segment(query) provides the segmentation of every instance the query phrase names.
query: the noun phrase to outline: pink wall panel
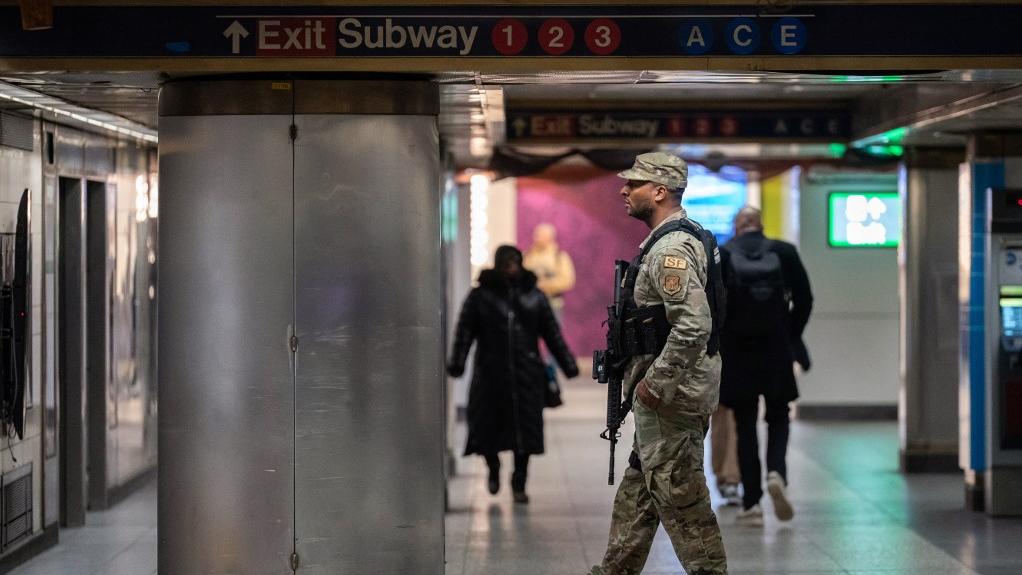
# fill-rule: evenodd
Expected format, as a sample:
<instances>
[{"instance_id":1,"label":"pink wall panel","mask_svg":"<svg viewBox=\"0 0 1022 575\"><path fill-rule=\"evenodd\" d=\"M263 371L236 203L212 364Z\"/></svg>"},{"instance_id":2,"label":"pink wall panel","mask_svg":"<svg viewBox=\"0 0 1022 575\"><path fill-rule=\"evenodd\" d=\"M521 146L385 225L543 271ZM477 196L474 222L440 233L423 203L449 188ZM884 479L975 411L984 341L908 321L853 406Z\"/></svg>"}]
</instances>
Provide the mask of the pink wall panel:
<instances>
[{"instance_id":1,"label":"pink wall panel","mask_svg":"<svg viewBox=\"0 0 1022 575\"><path fill-rule=\"evenodd\" d=\"M559 246L572 257L578 275L575 289L565 295L565 306L562 318L562 329L573 352L580 357L591 356L592 350L605 347L605 329L601 324L606 316L606 308L612 301L613 265L615 259L631 260L638 252L638 245L649 233L644 224L627 216L619 191L623 181L613 173L589 167L554 167L534 177L518 178L517 211L517 229L518 245L525 251L531 245L533 228L543 221L556 226Z\"/></svg>"}]
</instances>

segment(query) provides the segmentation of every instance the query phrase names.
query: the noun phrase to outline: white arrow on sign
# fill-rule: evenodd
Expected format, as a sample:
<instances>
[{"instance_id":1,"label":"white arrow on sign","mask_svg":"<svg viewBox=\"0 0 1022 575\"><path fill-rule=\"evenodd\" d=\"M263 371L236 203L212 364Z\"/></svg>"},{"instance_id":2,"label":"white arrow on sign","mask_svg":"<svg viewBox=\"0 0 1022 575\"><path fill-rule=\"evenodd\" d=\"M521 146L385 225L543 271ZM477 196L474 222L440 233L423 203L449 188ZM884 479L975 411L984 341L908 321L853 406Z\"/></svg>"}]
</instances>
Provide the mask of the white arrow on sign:
<instances>
[{"instance_id":1,"label":"white arrow on sign","mask_svg":"<svg viewBox=\"0 0 1022 575\"><path fill-rule=\"evenodd\" d=\"M513 126L516 132L516 137L522 137L526 128L528 124L527 120L521 117L519 117L513 122Z\"/></svg>"},{"instance_id":2,"label":"white arrow on sign","mask_svg":"<svg viewBox=\"0 0 1022 575\"><path fill-rule=\"evenodd\" d=\"M223 33L224 37L230 37L232 40L232 54L240 54L240 40L247 37L249 34L247 30L236 19Z\"/></svg>"}]
</instances>

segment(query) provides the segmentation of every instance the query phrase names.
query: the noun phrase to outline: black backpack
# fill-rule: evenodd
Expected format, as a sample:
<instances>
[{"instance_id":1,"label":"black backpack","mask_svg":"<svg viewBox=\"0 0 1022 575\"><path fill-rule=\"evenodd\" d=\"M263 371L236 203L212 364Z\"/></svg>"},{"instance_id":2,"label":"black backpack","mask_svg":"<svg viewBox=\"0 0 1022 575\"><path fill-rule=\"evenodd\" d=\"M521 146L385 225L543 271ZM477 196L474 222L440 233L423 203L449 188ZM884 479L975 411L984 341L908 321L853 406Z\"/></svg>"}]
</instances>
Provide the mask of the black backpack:
<instances>
[{"instance_id":1,"label":"black backpack","mask_svg":"<svg viewBox=\"0 0 1022 575\"><path fill-rule=\"evenodd\" d=\"M771 242L765 239L751 249L733 242L729 247L730 257L730 277L728 283L729 320L728 331L743 336L768 336L776 333L787 320L789 306L780 256L770 249Z\"/></svg>"}]
</instances>

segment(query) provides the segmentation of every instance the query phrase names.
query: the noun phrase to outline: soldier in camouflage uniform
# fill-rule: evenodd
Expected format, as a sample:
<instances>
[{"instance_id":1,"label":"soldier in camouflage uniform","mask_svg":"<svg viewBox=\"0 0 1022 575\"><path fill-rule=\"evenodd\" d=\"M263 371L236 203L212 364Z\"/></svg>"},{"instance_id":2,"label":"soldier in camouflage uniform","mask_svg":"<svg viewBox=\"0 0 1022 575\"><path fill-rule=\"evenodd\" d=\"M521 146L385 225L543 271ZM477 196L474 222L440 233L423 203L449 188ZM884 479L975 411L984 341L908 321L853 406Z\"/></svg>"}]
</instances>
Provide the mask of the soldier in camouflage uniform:
<instances>
[{"instance_id":1,"label":"soldier in camouflage uniform","mask_svg":"<svg viewBox=\"0 0 1022 575\"><path fill-rule=\"evenodd\" d=\"M689 575L727 574L724 548L703 471L703 441L718 400L721 363L719 355L707 356L706 347L711 331L711 312L704 289L707 279L707 255L700 240L681 230L661 237L642 261L634 288L635 303L640 307L664 304L671 331L660 355L635 356L626 370L624 382L626 394L635 386L633 408L635 420L634 452L615 497L608 547L601 566L593 567L591 575L628 575L641 573L658 526L662 522L680 560ZM687 181L687 166L682 159L664 152L638 155L633 167L618 175L628 181L621 190L629 215L644 221L653 231L668 222L687 217L679 201Z\"/></svg>"}]
</instances>

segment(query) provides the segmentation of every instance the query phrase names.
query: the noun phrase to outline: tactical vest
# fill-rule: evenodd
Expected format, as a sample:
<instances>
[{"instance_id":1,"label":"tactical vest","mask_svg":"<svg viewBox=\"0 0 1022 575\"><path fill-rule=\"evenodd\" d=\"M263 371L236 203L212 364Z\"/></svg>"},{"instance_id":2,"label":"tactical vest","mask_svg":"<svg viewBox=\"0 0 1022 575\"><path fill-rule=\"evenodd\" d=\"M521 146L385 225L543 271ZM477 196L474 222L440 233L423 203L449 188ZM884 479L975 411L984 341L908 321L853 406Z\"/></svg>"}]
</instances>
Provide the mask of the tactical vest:
<instances>
[{"instance_id":1,"label":"tactical vest","mask_svg":"<svg viewBox=\"0 0 1022 575\"><path fill-rule=\"evenodd\" d=\"M631 261L622 286L625 309L623 320L621 350L625 357L650 354L659 355L666 343L671 327L666 315L666 309L663 304L641 307L637 306L634 299L634 289L642 260L660 239L672 232L686 232L701 242L707 257L707 279L704 289L711 312L712 326L706 349L708 355L712 357L718 353L720 345L720 331L723 326L726 310L726 293L721 274L721 258L714 235L694 221L685 218L669 222L660 227L645 244L638 256Z\"/></svg>"}]
</instances>

